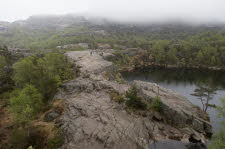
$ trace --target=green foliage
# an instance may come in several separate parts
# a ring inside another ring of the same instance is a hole
[[[225,45],[224,29],[219,27],[214,28],[202,26],[196,26],[196,27],[185,25],[168,25],[170,24],[160,25],[160,31],[157,27],[145,25],[145,27],[136,25],[116,25],[104,24],[100,26],[96,26],[96,24],[88,23],[77,23],[73,18],[68,22],[63,19],[59,23],[57,17],[52,19],[54,23],[49,23],[49,19],[44,18],[41,25],[36,19],[26,21],[30,22],[26,25],[16,26],[12,25],[6,31],[0,32],[0,43],[4,43],[8,45],[35,50],[46,49],[55,49],[57,46],[85,42],[90,44],[90,48],[94,49],[97,48],[97,43],[106,43],[116,47],[116,45],[121,45],[125,47],[138,47],[149,51],[154,58],[154,62],[158,64],[165,65],[195,66],[208,67],[214,66],[221,67],[225,66]],[[108,30],[107,31],[111,36],[107,36],[100,34],[96,34],[96,29]],[[64,21],[71,25],[69,25],[63,29],[59,29],[59,25],[63,24]],[[83,50],[81,49],[65,49],[65,51],[70,50]],[[127,60],[118,62],[121,64]]]
[[[221,124],[221,128],[218,133],[214,135],[211,143],[209,147],[211,149],[225,149],[225,121],[222,121]],[[219,114],[220,118],[221,116],[224,120],[225,116],[225,99],[221,99],[221,106],[218,107]]]
[[[206,112],[208,108],[208,107],[210,104],[210,100],[212,100],[214,95],[216,94],[216,92],[217,88],[210,86],[204,86],[200,84],[201,85],[198,85],[196,89],[195,89],[193,94],[192,94],[193,96],[197,96],[200,101],[201,101],[203,110],[204,111]]]
[[[0,80],[2,80],[6,78],[7,76],[7,71],[6,73],[5,68],[7,65],[6,58],[2,56],[0,56]]]
[[[150,106],[151,110],[152,108],[153,110],[158,112],[162,112],[162,107],[163,105],[159,96],[156,96],[153,100]]]
[[[113,100],[121,104],[122,103],[125,101],[124,97],[121,95],[116,91],[112,91],[110,94],[111,100]]]
[[[56,132],[50,132],[53,133],[54,134],[52,139],[48,138],[48,135],[45,130],[44,130],[40,127],[25,127],[23,128],[15,128],[12,133],[10,139],[10,144],[12,149],[52,149],[57,148],[62,145],[63,141],[63,139],[61,135],[57,134],[55,135],[54,133]],[[52,134],[51,135],[52,136]]]
[[[0,56],[3,56],[5,59],[7,63],[11,63],[12,61],[12,56],[10,52],[9,51],[7,46],[0,46]]]
[[[40,74],[37,73],[38,69],[37,64],[37,58],[35,57],[27,57],[14,64],[13,68],[14,70],[14,74],[13,79],[16,83],[18,85],[21,87],[27,84],[34,84],[35,80],[37,79]]]
[[[14,75],[13,79],[19,87],[22,87],[27,84],[31,84],[33,85],[41,92],[45,99],[49,99],[55,94],[56,90],[61,83],[65,80],[70,80],[73,76],[73,71],[72,66],[69,62],[68,64],[66,58],[64,55],[56,53],[47,53],[42,57],[38,57],[30,56],[32,57],[27,57],[14,64],[13,68],[14,70]]]
[[[1,47],[0,45],[0,85],[1,83],[0,89],[0,93],[6,92],[10,90],[11,89],[13,85],[13,81],[11,80],[12,70],[11,66],[12,62],[12,58],[11,55],[8,50],[7,47]]]
[[[62,135],[59,133],[55,136],[55,137],[49,140],[48,139],[47,148],[50,149],[55,149],[60,147],[60,145],[61,147],[64,142],[64,139]]]
[[[125,67],[129,67],[130,63],[131,65],[132,58],[128,56],[123,54],[121,51],[117,50],[118,51],[114,52],[115,57],[112,59],[110,60],[113,61],[116,66],[120,69],[124,68]]]
[[[42,101],[42,97],[41,95],[35,87],[31,85],[26,85],[22,90],[18,90],[14,92],[14,93],[10,99],[10,109],[12,113],[14,118],[18,123],[25,124],[29,122],[34,119],[37,114],[39,113],[42,108],[43,104]]]
[[[219,117],[225,117],[225,98],[223,99],[221,99],[221,104],[218,108],[219,114],[220,112]]]
[[[213,138],[212,142],[209,146],[210,149],[225,149],[225,129],[221,129],[217,134],[213,136]]]
[[[128,100],[126,101],[126,105],[131,108],[142,110],[145,110],[147,107],[146,102],[145,104],[142,100],[142,98],[138,97],[137,93],[137,89],[136,86],[133,86],[133,87],[129,89],[126,93],[126,97]]]

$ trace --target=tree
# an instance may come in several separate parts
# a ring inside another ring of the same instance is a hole
[[[13,79],[15,82],[17,86],[22,87],[26,85],[27,84],[31,84],[36,85],[35,82],[37,81],[41,74],[37,71],[41,71],[40,70],[37,65],[37,57],[29,56],[31,57],[27,57],[19,61],[13,65],[14,74]]]
[[[167,63],[166,62],[166,53],[169,49],[169,47],[170,41],[168,40],[158,40],[160,41],[156,41],[153,46],[152,49],[153,50],[152,53],[155,58],[156,63],[163,64]]]
[[[225,149],[225,121],[222,121],[221,123],[221,127],[219,132],[213,136],[212,141],[209,147],[211,148],[209,149]],[[221,104],[222,102],[221,106],[218,107],[219,115],[220,117],[225,118],[225,99],[221,99]]]
[[[44,97],[45,100],[50,99],[55,93],[59,85],[65,80],[71,79],[73,76],[73,70],[70,63],[68,63],[65,56],[61,54],[55,53],[49,53],[40,58],[32,56],[33,57],[27,57],[23,59],[16,63],[13,67],[14,71],[14,75],[13,79],[19,87],[23,87],[27,84],[31,84],[35,86],[40,92]]]
[[[42,101],[42,96],[38,91],[33,85],[26,85],[23,89],[14,91],[12,96],[10,99],[10,110],[12,113],[15,120],[21,124],[25,124],[29,122],[34,119],[36,115],[40,112],[41,109],[43,104]]]
[[[203,111],[205,111],[206,112],[210,103],[209,103],[211,99],[212,101],[213,97],[216,93],[216,91],[217,89],[213,87],[209,86],[198,85],[196,89],[195,89],[193,94],[190,95],[196,96],[201,100]]]
[[[169,50],[168,53],[167,57],[168,63],[173,64],[177,64],[178,58],[177,59],[176,54],[177,52],[175,48],[173,48]]]
[[[11,64],[9,63],[5,57],[0,55],[0,93],[2,93],[11,89],[13,85],[13,81],[11,80],[12,70]]]
[[[7,64],[5,57],[1,56],[0,57],[0,80],[4,80],[7,76],[7,72],[5,70],[5,66],[6,68]]]
[[[4,47],[0,46],[0,56],[6,57],[5,58],[7,62],[10,62],[12,58],[11,55],[11,54],[8,49],[7,46],[2,46]]]
[[[198,60],[198,64],[202,64],[203,60],[204,61],[202,52],[200,50],[197,54],[196,59],[197,62]]]
[[[43,58],[38,60],[38,65],[44,69],[46,73],[47,72],[49,73],[47,74],[54,76],[54,75],[58,75],[61,80],[67,80],[72,78],[73,76],[72,69],[72,65],[68,62],[67,61],[66,57],[64,55],[56,53],[47,53]]]

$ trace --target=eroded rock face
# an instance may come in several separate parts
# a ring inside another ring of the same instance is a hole
[[[66,110],[60,120],[62,125],[60,125],[64,132],[65,138],[65,142],[61,149],[101,149],[105,148],[114,149],[126,149],[149,148],[150,144],[156,141],[171,139],[186,142],[191,135],[199,139],[203,142],[206,141],[205,137],[207,132],[211,130],[210,124],[204,120],[205,113],[189,102],[185,98],[170,90],[159,87],[157,85],[139,81],[134,82],[138,89],[140,96],[147,101],[155,97],[158,91],[163,104],[165,116],[158,113],[147,111],[142,114],[136,114],[132,112],[128,112],[124,104],[119,104],[111,100],[110,95],[111,90],[115,90],[121,94],[123,94],[132,86],[127,84],[120,84],[113,81],[109,81],[103,77],[105,72],[114,69],[112,63],[104,60],[104,56],[112,54],[113,53],[108,52],[90,51],[85,51],[81,52],[69,52],[65,54],[74,61],[76,68],[79,68],[80,76],[73,80],[64,84],[58,93],[55,98],[61,98],[65,99],[66,105]]]
[[[146,100],[150,101],[154,99],[154,97],[159,96],[163,104],[163,106],[162,110],[163,114],[166,118],[167,122],[171,124],[180,128],[190,127],[198,132],[205,134],[203,135],[208,135],[212,134],[212,128],[209,122],[206,120],[207,114],[200,109],[199,107],[195,106],[184,97],[173,91],[172,90],[163,88],[154,83],[152,83],[141,81],[134,81],[134,85],[138,88],[139,92],[139,96],[144,98]]]

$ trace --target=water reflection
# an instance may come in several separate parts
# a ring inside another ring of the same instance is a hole
[[[153,68],[155,69],[150,69],[145,72],[123,73],[124,78],[129,81],[138,80],[153,82],[158,84],[166,88],[168,88],[174,90],[178,92],[189,99],[192,103],[202,107],[201,99],[200,101],[197,96],[192,96],[192,95],[197,87],[198,84],[203,84],[203,85],[216,87],[218,89],[213,97],[213,98],[210,103],[216,105],[220,105],[220,100],[218,99],[225,98],[225,72],[214,71],[204,70],[199,70],[169,69],[161,69]],[[206,110],[209,114],[214,131],[217,131],[219,128],[219,123],[220,119],[217,116],[218,113],[216,109],[212,107],[210,107]]]

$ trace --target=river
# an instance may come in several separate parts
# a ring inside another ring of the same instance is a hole
[[[198,107],[202,108],[202,103],[196,96],[190,95],[194,93],[194,91],[199,83],[206,85],[210,85],[216,87],[217,89],[216,94],[214,95],[212,100],[210,100],[210,104],[220,105],[220,100],[221,98],[225,98],[225,72],[217,71],[202,70],[190,69],[189,70],[185,69],[174,69],[156,68],[153,68],[149,69],[144,71],[146,72],[134,72],[130,73],[126,72],[122,73],[125,80],[131,82],[134,80],[139,80],[156,83],[163,87],[171,89],[179,93],[184,96],[194,104],[200,106]],[[216,109],[212,107],[209,107],[207,111],[208,115],[209,113],[211,123],[213,127],[213,131],[216,132],[219,130],[219,124],[221,120],[222,119],[218,118],[218,113]]]

